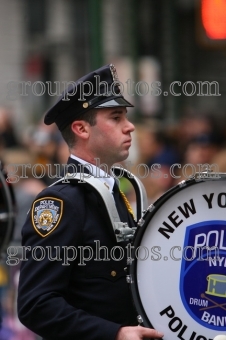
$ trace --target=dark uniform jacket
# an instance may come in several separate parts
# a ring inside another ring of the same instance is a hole
[[[137,324],[135,311],[127,282],[125,269],[127,251],[125,242],[117,243],[113,230],[102,202],[95,191],[85,187],[84,183],[60,183],[47,188],[38,195],[28,215],[22,231],[22,246],[27,247],[26,256],[22,259],[18,297],[18,314],[21,321],[27,327],[47,340],[76,340],[113,340],[121,326]],[[74,160],[69,158],[69,163],[79,164]],[[40,229],[40,223],[44,227]]]

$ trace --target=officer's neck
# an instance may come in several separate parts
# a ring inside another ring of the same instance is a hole
[[[71,155],[73,155],[76,157],[80,158],[84,162],[92,164],[97,167],[100,168],[104,169],[104,170],[106,173],[111,175],[112,174],[111,169],[111,167],[114,165],[103,160],[96,156],[91,156],[87,154],[81,153],[83,152],[78,152],[71,150]]]

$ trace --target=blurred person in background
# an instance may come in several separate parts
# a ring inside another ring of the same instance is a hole
[[[0,107],[0,141],[1,149],[10,148],[18,146],[19,144],[17,140],[13,125],[13,116],[12,111],[4,107]]]
[[[153,164],[149,169],[149,175],[145,178],[143,179],[143,183],[145,187],[147,194],[148,199],[148,203],[151,204],[155,202],[158,199],[168,190],[174,185],[174,182],[172,177],[170,173],[170,168],[172,164],[171,162],[167,164],[167,159],[166,162],[162,160],[161,164]]]
[[[220,147],[220,142],[217,134],[215,133],[205,133],[197,135],[188,143],[185,153],[184,158],[184,163],[188,164],[192,164],[196,166],[198,164],[210,164],[213,158],[219,149]]]
[[[7,180],[12,186],[14,191],[16,202],[17,202],[15,224],[13,236],[11,242],[12,245],[17,246],[21,245],[21,230],[26,218],[26,215],[29,209],[32,202],[38,193],[46,187],[45,183],[42,179],[38,179],[34,177],[35,173],[32,172],[32,168],[35,164],[35,155],[29,151],[25,149],[21,148],[16,148],[14,149],[7,150],[2,154],[2,158],[7,174]]]
[[[178,122],[175,131],[175,136],[177,141],[177,145],[178,151],[183,159],[184,157],[184,153],[187,148],[188,144],[194,140],[198,136],[204,135],[208,136],[211,134],[218,133],[221,128],[215,119],[213,114],[209,114],[205,112],[200,111],[190,108],[185,110]]]
[[[194,177],[195,173],[199,173],[207,170],[214,171],[218,171],[218,167],[214,165],[214,158],[218,152],[221,148],[222,142],[221,138],[217,132],[212,132],[206,133],[199,134],[193,137],[187,145],[184,153],[184,157],[180,168],[178,167],[175,171],[175,173],[178,178],[175,178],[175,185],[182,180],[186,180],[190,177]]]
[[[66,164],[69,154],[68,149],[65,142],[56,127],[52,126],[46,126],[43,122],[39,122],[37,125],[31,126],[26,130],[23,139],[23,144],[32,155],[34,163],[37,165],[35,170],[37,177],[41,176],[40,177],[45,184],[49,185],[56,181],[60,176],[60,172],[62,168],[62,164]],[[54,164],[59,164],[59,168]]]
[[[140,164],[145,164],[146,169],[146,173],[141,173],[141,179],[146,189],[149,203],[153,203],[157,199],[166,191],[173,185],[173,179],[170,174],[170,167],[174,164],[179,162],[180,160],[178,152],[174,144],[175,143],[168,130],[167,127],[161,126],[160,122],[154,121],[149,121],[142,125],[138,125],[137,142],[140,152],[140,159],[139,157]],[[136,172],[134,172],[137,176]]]
[[[17,293],[19,276],[19,272],[17,270],[13,276],[9,275],[10,282],[8,286],[5,291],[2,301],[3,317],[2,328],[0,331],[0,340],[37,340],[37,336],[23,325],[19,320],[17,316],[16,307]]]

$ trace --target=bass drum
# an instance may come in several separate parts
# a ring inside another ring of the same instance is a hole
[[[15,200],[12,187],[11,184],[6,182],[6,177],[2,171],[0,169],[0,253],[1,253],[5,252],[8,245],[12,237],[14,226],[15,204]]]
[[[138,223],[138,227],[134,239],[133,246],[129,261],[129,274],[127,278],[130,284],[133,298],[138,314],[138,321],[145,326],[153,328],[163,332],[165,340],[209,340],[220,334],[226,334],[226,186],[226,174],[208,174],[212,178],[186,180],[182,182],[168,191],[148,208]]]

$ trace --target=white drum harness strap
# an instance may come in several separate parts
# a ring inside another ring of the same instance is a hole
[[[64,177],[52,184],[50,187],[56,184],[61,183],[71,183],[75,181],[83,185],[87,185],[96,190],[102,199],[107,212],[115,234],[117,242],[120,242],[132,239],[134,235],[136,228],[130,228],[127,223],[121,222],[118,212],[116,208],[114,199],[112,195],[109,191],[107,187],[97,178],[93,177],[93,175],[85,176],[81,173],[67,173]],[[136,193],[137,201],[137,219],[141,218],[141,216],[144,210],[147,209],[147,199],[146,192],[142,183],[139,179],[130,173],[125,169],[123,169],[123,175],[121,175],[122,168],[114,167],[113,170],[115,175],[120,174],[121,177],[125,177],[131,182],[134,187]]]

